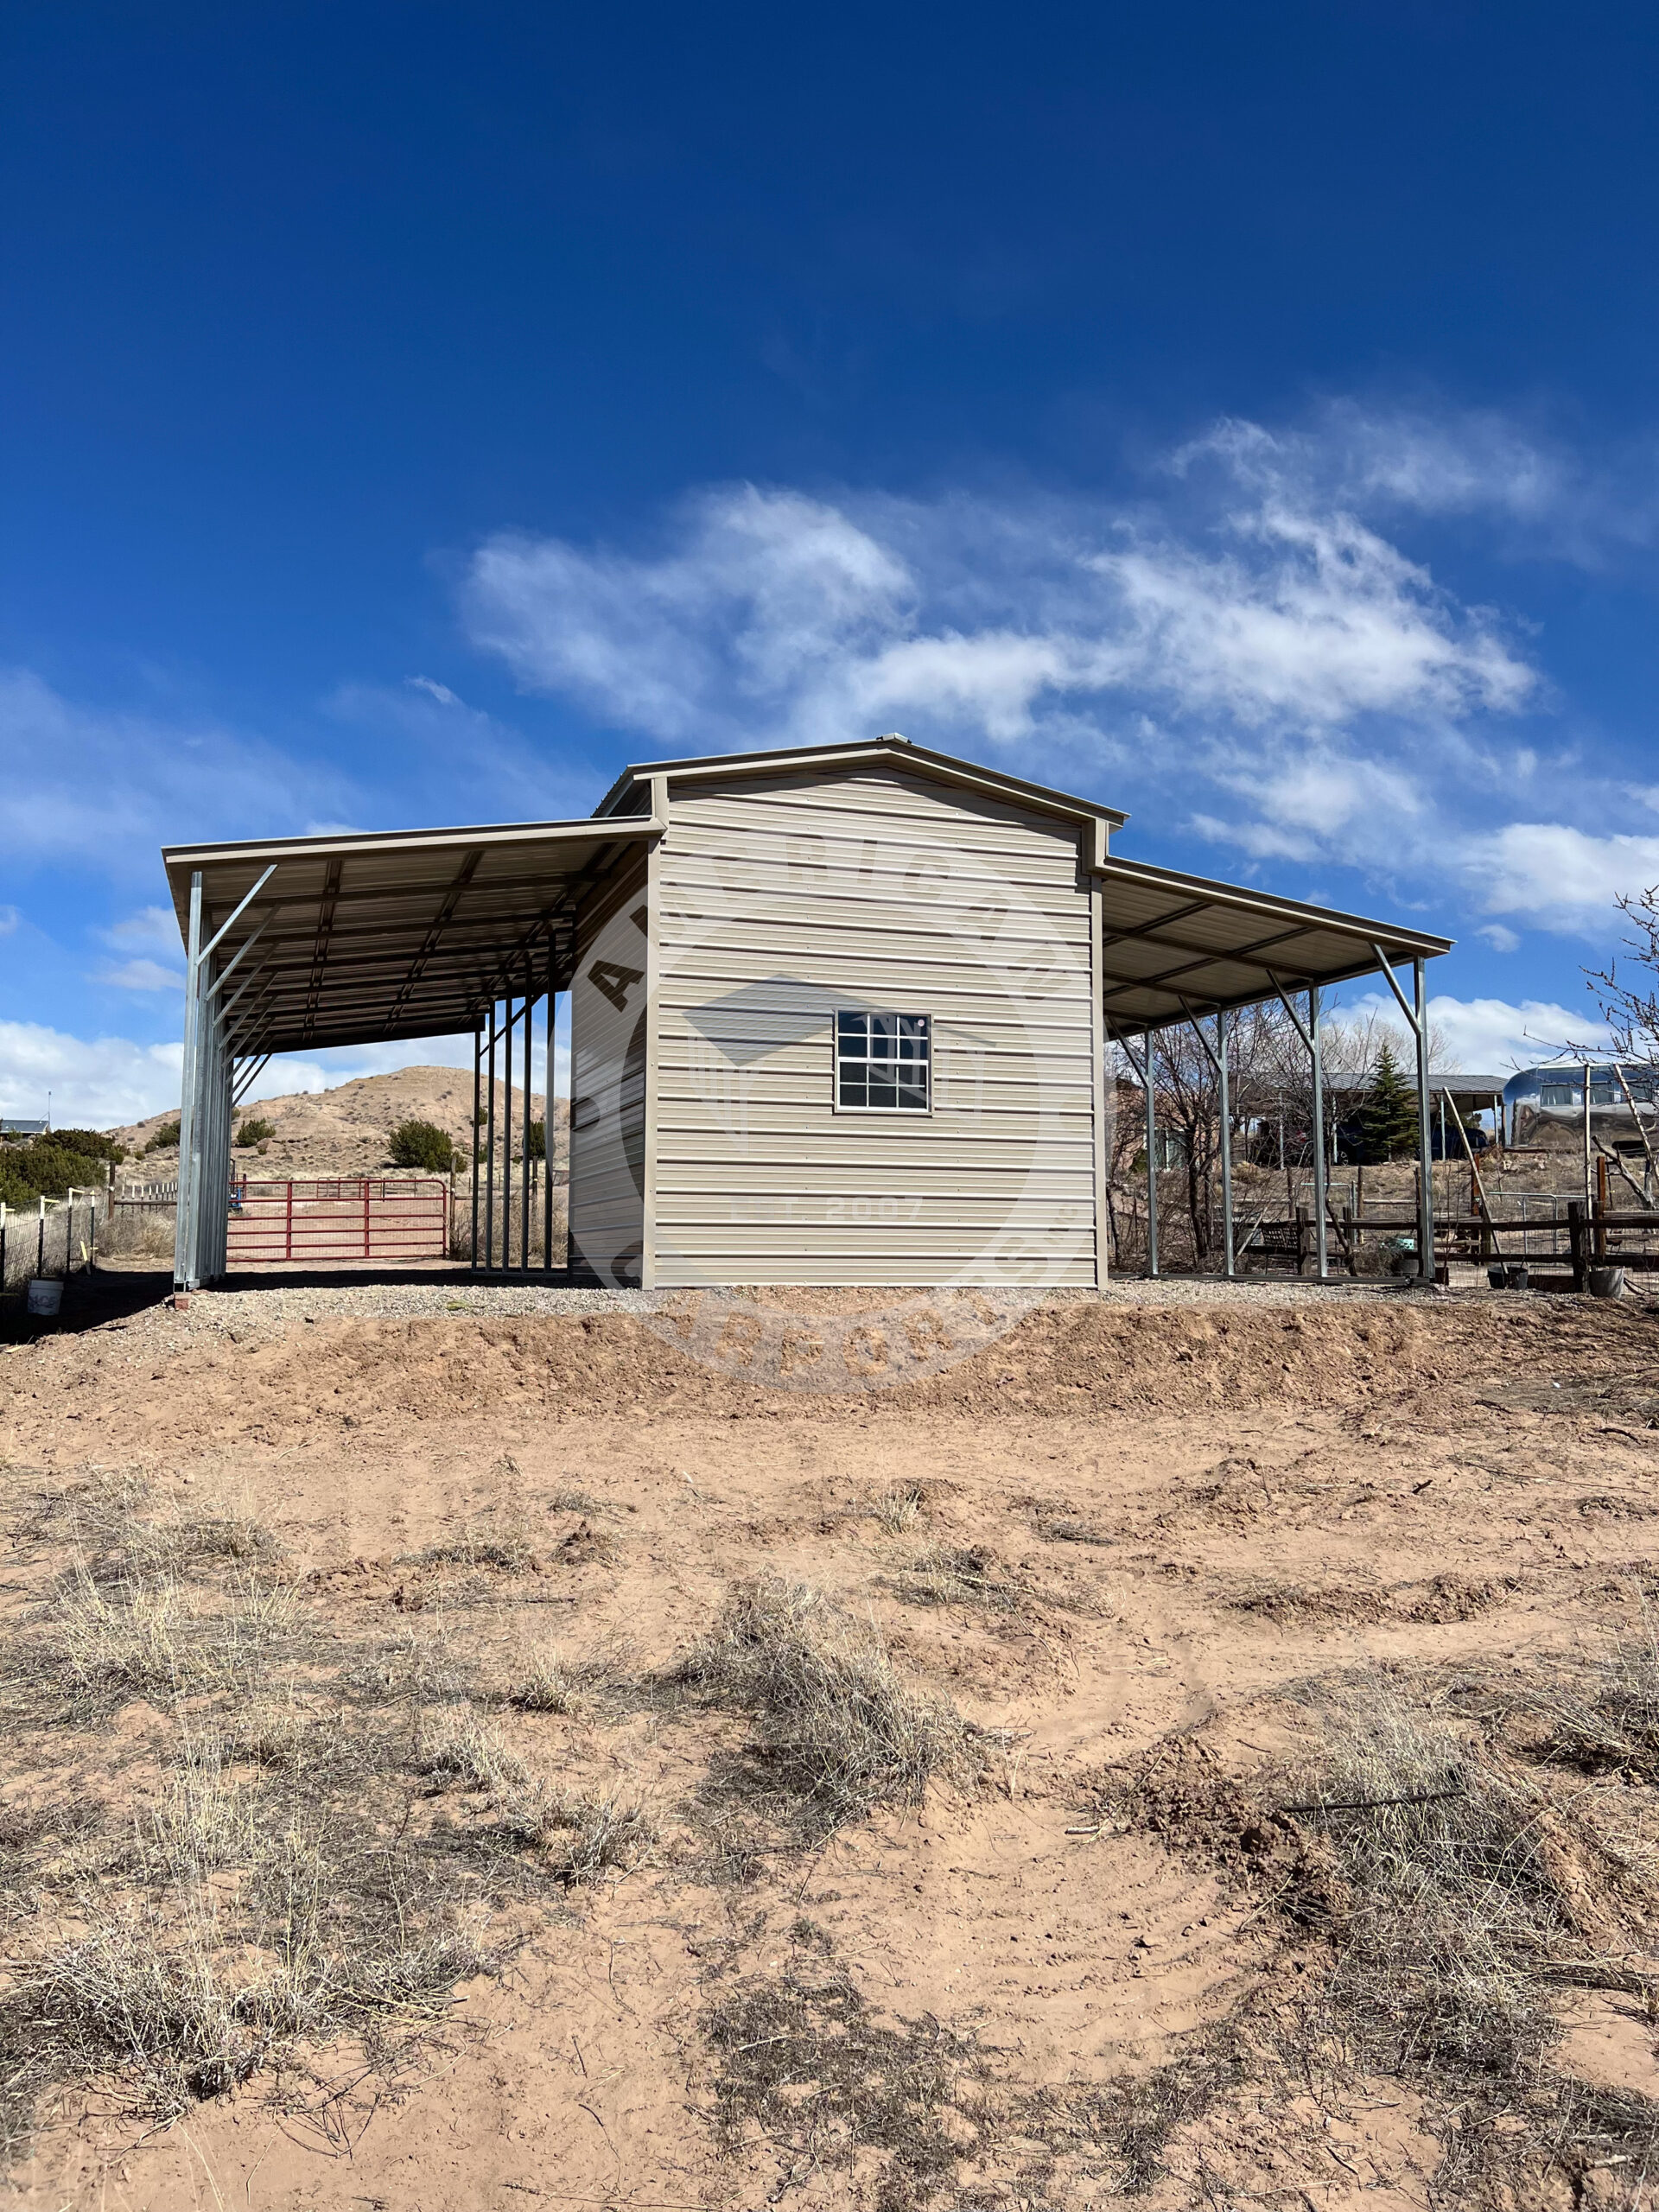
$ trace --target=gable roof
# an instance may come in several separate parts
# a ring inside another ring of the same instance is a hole
[[[1101,824],[1106,830],[1122,826],[1129,817],[1122,811],[917,744],[895,732],[870,740],[816,747],[777,748],[636,764],[626,768],[594,810],[595,818],[648,808],[650,779],[663,776],[675,781],[715,780],[732,776],[786,775],[828,769],[887,766],[947,785],[990,793],[1064,818]]]

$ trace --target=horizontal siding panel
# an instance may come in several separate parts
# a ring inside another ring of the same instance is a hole
[[[701,1262],[671,1255],[658,1256],[658,1283],[663,1288],[694,1288],[715,1284],[737,1287],[798,1285],[812,1287],[889,1288],[899,1291],[969,1286],[1014,1292],[1025,1287],[1090,1287],[1096,1279],[1092,1238],[1024,1275],[975,1261],[956,1262],[948,1258],[918,1257],[887,1264],[864,1257],[808,1255],[750,1256],[750,1273],[738,1272],[739,1262]]]
[[[1029,1256],[1048,1279],[1093,1281],[1095,1198],[1089,898],[1079,880],[1077,827],[901,775],[835,773],[677,791],[659,866],[664,955],[656,1082],[657,1246],[661,1282],[830,1282],[897,1287],[1017,1281]],[[935,1022],[934,1113],[925,1117],[834,1112],[831,1013],[839,1003],[931,1014]]]
[[[682,1241],[697,1227],[776,1232],[782,1238],[868,1233],[906,1243],[928,1231],[950,1235],[970,1230],[969,1242],[998,1227],[1075,1230],[1083,1217],[1092,1223],[1092,1177],[1047,1179],[1040,1186],[1015,1181],[1007,1192],[965,1197],[957,1192],[825,1195],[678,1188],[673,1191],[675,1233]]]
[[[1046,1173],[1072,1174],[1091,1169],[1092,1146],[1086,1122],[1078,1122],[1062,1137],[1052,1135],[1039,1145],[1020,1140],[965,1140],[944,1135],[897,1160],[890,1150],[850,1140],[838,1142],[831,1136],[814,1144],[807,1160],[798,1140],[750,1132],[744,1144],[731,1143],[713,1155],[707,1140],[720,1132],[658,1130],[658,1178],[671,1173],[681,1185],[690,1177],[780,1176],[778,1187],[809,1187],[785,1183],[779,1172],[798,1168],[801,1174],[895,1178],[888,1187],[910,1186],[912,1178],[957,1178],[966,1169],[976,1178],[1026,1174],[1037,1166]],[[855,1187],[843,1179],[839,1188]]]

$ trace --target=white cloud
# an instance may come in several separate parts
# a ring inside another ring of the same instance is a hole
[[[1511,954],[1519,950],[1522,940],[1516,932],[1503,924],[1491,924],[1478,928],[1475,934],[1484,941],[1496,951],[1501,954]]]
[[[442,705],[454,707],[462,703],[457,694],[442,683],[423,675],[417,675],[404,679],[409,688],[422,690]]]
[[[168,968],[155,961],[142,957],[117,965],[108,965],[96,972],[92,979],[100,984],[128,990],[149,993],[182,990],[184,977],[181,970]]]
[[[151,950],[179,956],[181,939],[176,916],[170,906],[150,904],[114,923],[109,929],[99,932],[105,942],[118,950]]]
[[[22,918],[19,909],[11,905],[0,905],[0,937],[10,935],[16,930]]]
[[[1586,1011],[1574,1011],[1554,1002],[1528,1000],[1513,1002],[1497,998],[1461,999],[1441,994],[1429,999],[1430,1022],[1443,1041],[1443,1062],[1450,1071],[1503,1076],[1546,1060],[1568,1042],[1603,1051],[1610,1043],[1604,1024]],[[1374,1014],[1397,1025],[1398,1009],[1387,993],[1367,991],[1352,1002],[1352,1010]]]
[[[1512,823],[1492,833],[1468,840],[1463,848],[1462,865],[1476,899],[1486,912],[1522,914],[1538,925],[1558,930],[1604,929],[1611,918],[1617,895],[1636,893],[1659,882],[1659,836],[1593,835],[1560,823]]]
[[[182,1060],[181,1043],[143,1046],[123,1038],[79,1039],[39,1024],[0,1020],[0,1113],[10,1117],[44,1117],[49,1092],[51,1117],[57,1126],[118,1127],[178,1103]]]

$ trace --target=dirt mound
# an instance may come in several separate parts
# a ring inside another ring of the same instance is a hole
[[[1132,1413],[1142,1416],[1264,1405],[1348,1410],[1402,1402],[1468,1400],[1502,1359],[1540,1373],[1624,1344],[1648,1357],[1653,1327],[1638,1315],[1598,1315],[1592,1324],[1544,1308],[1515,1323],[1483,1306],[1446,1309],[1236,1307],[1220,1312],[1078,1303],[1039,1309],[976,1357],[938,1375],[884,1392],[837,1395],[762,1389],[689,1359],[645,1321],[620,1312],[554,1318],[319,1320],[274,1338],[266,1332],[239,1339],[232,1304],[156,1318],[129,1349],[115,1330],[42,1342],[30,1357],[35,1387],[70,1392],[99,1382],[101,1429],[111,1449],[130,1450],[167,1440],[253,1434],[270,1443],[324,1425],[375,1430],[495,1414],[555,1422],[577,1417],[676,1414],[729,1418],[758,1412],[787,1422],[902,1424],[925,1410],[1034,1421]]]

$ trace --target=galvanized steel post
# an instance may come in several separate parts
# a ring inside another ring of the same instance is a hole
[[[1217,1052],[1225,1254],[1224,1274],[1229,1280],[1235,1276],[1234,1224],[1231,1136],[1229,1071],[1229,1038],[1226,1010],[1217,1010]]]
[[[554,1144],[555,992],[556,982],[554,943],[550,932],[547,957],[546,978],[545,1049],[543,1185],[543,1207],[544,1268],[551,1270],[554,1266],[552,1243],[552,1179]]]
[[[469,1166],[471,1189],[471,1232],[469,1249],[469,1270],[476,1272],[479,1263],[478,1239],[479,1232],[479,1140],[482,1042],[483,1032],[480,1025],[474,1027],[474,1043],[473,1079],[473,1109],[469,1148]]]
[[[1145,1096],[1147,1195],[1147,1274],[1155,1279],[1159,1274],[1158,1222],[1157,1209],[1156,1120],[1154,1085],[1154,1054],[1153,1033],[1149,1030],[1143,1033],[1143,1069]]]
[[[1420,1155],[1419,1242],[1420,1279],[1432,1284],[1434,1279],[1434,1245],[1432,1139],[1430,1113],[1429,1027],[1427,1007],[1426,963],[1420,957],[1414,961],[1414,1027],[1416,1032]]]
[[[1320,1019],[1318,991],[1311,983],[1308,988],[1310,1055],[1312,1073],[1315,1181],[1315,1202],[1318,1217],[1316,1246],[1318,1276],[1321,1282],[1328,1279],[1327,1217],[1327,1184]]]
[[[178,1193],[175,1220],[175,1289],[189,1290],[197,1270],[194,1234],[194,1181],[190,1166],[197,1117],[198,1062],[200,1058],[202,874],[199,869],[190,875],[183,1063],[181,1078]]]

